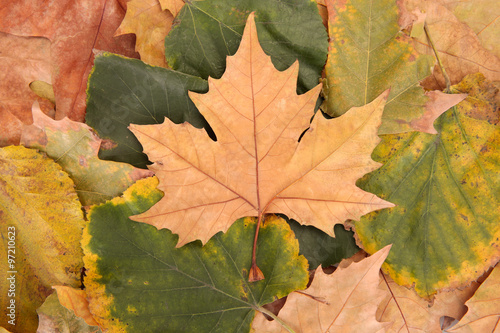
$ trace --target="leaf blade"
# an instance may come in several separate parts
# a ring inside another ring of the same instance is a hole
[[[224,0],[218,1],[215,6],[215,1],[191,1],[185,5],[176,18],[180,25],[174,27],[165,41],[165,50],[167,61],[172,68],[179,71],[207,79],[209,77],[219,78],[224,73],[226,56],[233,55],[238,48],[247,16],[250,12],[255,11],[257,24],[261,42],[266,53],[272,56],[273,62],[278,69],[283,70],[289,67],[298,59],[301,65],[297,91],[302,93],[316,86],[321,75],[321,71],[326,58],[327,38],[318,12],[315,3],[311,2],[293,1],[287,3],[276,1],[241,1],[237,2]]]
[[[394,1],[338,1],[328,0],[327,4],[329,15],[329,34],[330,38],[328,58],[325,69],[327,84],[324,89],[326,100],[325,113],[334,116],[344,114],[349,108],[367,104],[387,89],[391,88],[379,133],[384,134],[412,131],[410,124],[413,118],[419,118],[424,112],[424,106],[427,100],[419,82],[430,74],[431,57],[418,55],[411,45],[409,37],[400,32],[398,24],[398,9]]]
[[[259,46],[253,15],[250,15],[243,40],[237,53],[228,59],[228,69],[221,79],[209,79],[210,89],[206,95],[190,93],[192,98],[217,135],[217,142],[210,141],[202,131],[185,124],[177,125],[167,120],[161,125],[131,125],[131,130],[143,144],[147,153],[155,163],[150,167],[161,179],[159,187],[165,194],[165,198],[147,212],[134,217],[134,220],[152,224],[160,228],[168,228],[180,236],[179,246],[199,238],[204,243],[218,231],[225,231],[235,219],[247,216],[261,216],[267,213],[284,213],[304,224],[313,224],[333,237],[332,220],[342,223],[348,218],[357,219],[368,211],[392,205],[354,186],[355,180],[378,166],[369,156],[379,139],[376,133],[387,95],[387,91],[369,105],[351,110],[343,117],[329,121],[319,115],[315,117],[309,130],[299,143],[298,139],[314,113],[315,100],[321,86],[301,95],[296,94],[294,79],[298,72],[297,63],[283,72],[277,71]],[[289,202],[298,199],[300,203],[294,211]],[[332,192],[331,187],[345,187]]]
[[[145,210],[161,197],[161,192],[156,189],[157,180],[151,178],[139,181],[126,191],[123,198],[116,198],[106,204],[93,208],[90,214],[90,222],[84,237],[85,265],[90,269],[86,281],[91,309],[97,321],[105,327],[134,332],[146,325],[152,329],[167,331],[194,331],[207,332],[213,330],[222,332],[242,330],[249,325],[255,311],[259,306],[284,296],[294,289],[304,288],[308,280],[306,259],[298,255],[298,244],[286,222],[276,217],[269,217],[263,226],[257,255],[261,268],[267,276],[267,280],[249,284],[246,279],[252,255],[246,249],[251,247],[257,220],[249,218],[240,220],[225,234],[218,234],[202,248],[198,241],[176,250],[177,237],[167,230],[157,230],[151,226],[130,221],[129,216]]]
[[[11,300],[16,300],[16,332],[35,331],[37,326],[36,310],[52,291],[51,286],[65,284],[76,288],[80,286],[80,270],[83,265],[80,245],[81,233],[85,223],[73,182],[60,166],[50,159],[34,150],[19,146],[11,146],[0,149],[0,220],[3,227],[2,236],[4,240],[0,257],[2,266],[0,288],[5,296],[1,298],[2,307],[8,308]],[[0,324],[6,327],[11,327],[7,323],[10,319],[5,311],[0,314]],[[16,287],[13,298],[7,297],[10,284],[13,275]],[[13,267],[8,266],[8,254],[14,257]]]
[[[415,283],[416,292],[427,298],[441,288],[462,286],[476,279],[498,259],[500,252],[494,240],[499,236],[500,228],[493,221],[497,221],[500,212],[490,207],[497,207],[500,199],[500,189],[498,185],[498,149],[500,134],[498,127],[463,115],[459,104],[440,117],[436,123],[439,134],[434,136],[422,133],[412,133],[386,136],[375,152],[376,159],[386,162],[383,167],[360,182],[362,188],[379,194],[399,205],[389,210],[364,216],[356,226],[356,232],[368,253],[388,243],[393,243],[394,252],[390,254],[384,268],[398,284],[409,286]]]

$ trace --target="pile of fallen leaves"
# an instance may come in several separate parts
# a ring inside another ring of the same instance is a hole
[[[500,49],[498,25],[499,7],[492,0],[440,1],[268,0],[149,0],[21,1],[0,5],[1,80],[0,89],[0,225],[4,248],[0,252],[0,332],[442,332],[496,332],[500,326],[500,242],[500,152],[499,107]]]

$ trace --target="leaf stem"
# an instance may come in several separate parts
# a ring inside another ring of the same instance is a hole
[[[427,38],[433,51],[436,58],[439,66],[442,72],[443,76],[444,77],[446,86],[445,93],[450,93],[451,91],[451,81],[445,69],[445,68],[440,59],[437,51],[435,47],[432,39],[430,35],[429,29],[427,25],[427,22],[424,22],[424,30]]]
[[[252,255],[252,263],[249,274],[249,279],[248,277],[249,282],[255,282],[264,279],[264,276],[262,272],[259,268],[256,263],[256,252],[258,236],[260,228],[261,223],[263,222],[262,219],[262,214],[263,213],[259,214],[257,227],[255,233],[253,246]]]
[[[280,324],[289,332],[291,333],[295,333],[295,331],[287,324],[280,318],[270,311],[262,307],[258,307],[257,310],[264,314],[265,314],[277,321]]]

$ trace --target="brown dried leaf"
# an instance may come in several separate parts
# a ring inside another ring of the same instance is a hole
[[[308,333],[361,332],[380,332],[389,325],[376,320],[377,308],[385,292],[378,287],[380,282],[379,271],[381,266],[389,252],[391,246],[387,246],[375,254],[357,263],[353,263],[346,267],[340,267],[331,275],[324,274],[320,267],[316,271],[313,282],[310,287],[302,292],[295,292],[289,295],[285,305],[277,316],[296,332]],[[254,332],[264,332],[268,333],[289,332],[276,321],[268,322],[261,313],[257,313],[252,326]]]
[[[180,236],[178,247],[199,238],[204,243],[218,231],[226,231],[236,219],[246,216],[262,216],[267,213],[283,213],[303,224],[315,226],[333,237],[333,225],[349,219],[358,219],[363,214],[393,205],[355,187],[356,180],[380,165],[371,160],[371,152],[379,141],[377,132],[388,91],[368,105],[350,110],[343,117],[327,120],[319,114],[315,117],[299,144],[298,138],[308,126],[321,85],[302,95],[296,95],[298,62],[283,72],[277,71],[259,44],[252,14],[250,15],[239,50],[234,56],[227,58],[227,69],[221,79],[209,79],[209,92],[205,94],[189,93],[192,99],[211,126],[217,137],[217,142],[211,141],[205,132],[186,123],[177,125],[167,119],[160,125],[130,125],[154,165],[150,166],[160,180],[159,189],[165,193],[164,198],[144,214],[134,216],[134,220],[151,224],[159,228],[167,228]]]
[[[93,65],[94,54],[93,49],[105,50],[130,56],[135,56],[133,49],[133,36],[125,36],[118,38],[113,38],[113,34],[124,16],[125,12],[117,0],[52,0],[48,1],[38,0],[21,0],[17,1],[5,1],[0,8],[0,31],[23,36],[38,36],[48,38],[51,42],[51,65],[52,81],[45,81],[53,85],[57,104],[56,119],[61,119],[66,116],[72,120],[83,121],[85,113],[85,105],[87,81],[88,75]]]
[[[500,59],[483,47],[477,36],[471,28],[466,24],[461,22],[445,7],[433,1],[423,0],[407,0],[405,3],[406,9],[411,12],[417,9],[426,14],[426,22],[440,58],[453,84],[460,82],[466,75],[478,72],[483,73],[487,79],[492,81],[500,80]],[[443,77],[437,64],[432,76],[423,81],[424,87],[429,90],[442,90],[445,86]],[[420,34],[419,36],[415,36],[416,40],[415,47],[420,53],[433,55],[433,51],[430,47],[425,34]]]

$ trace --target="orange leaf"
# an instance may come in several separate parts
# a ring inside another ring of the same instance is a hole
[[[136,50],[141,56],[141,60],[149,64],[163,67],[167,67],[165,56],[165,48],[164,41],[172,26],[174,16],[168,11],[164,11],[160,6],[159,0],[133,0],[127,3],[127,10],[126,15],[115,35],[121,35],[131,33],[135,34],[137,38],[136,43]]]
[[[303,224],[313,225],[332,236],[334,223],[342,223],[347,219],[358,219],[362,214],[393,205],[355,187],[356,180],[379,166],[369,156],[379,141],[377,132],[388,91],[366,106],[352,109],[340,118],[329,120],[317,114],[299,144],[298,139],[312,118],[320,85],[302,95],[296,95],[298,62],[283,72],[277,71],[260,47],[252,15],[250,15],[239,50],[234,56],[227,58],[227,68],[221,80],[209,78],[209,92],[205,94],[189,93],[192,99],[213,129],[217,137],[217,142],[211,141],[204,131],[187,124],[176,125],[167,119],[160,125],[131,125],[131,129],[138,138],[153,164],[151,168],[160,180],[159,189],[165,193],[164,198],[147,212],[133,217],[134,220],[148,223],[160,228],[167,228],[180,236],[179,246],[200,238],[203,243],[219,231],[226,231],[237,218],[248,216],[261,216],[267,213],[283,213]]]
[[[353,263],[346,267],[339,266],[333,274],[329,275],[325,274],[320,267],[316,270],[313,281],[309,288],[302,292],[294,292],[288,296],[285,305],[281,310],[278,317],[296,332],[308,333],[333,332],[345,333],[350,332],[382,332],[389,323],[382,323],[376,320],[377,307],[384,295],[384,291],[378,288],[380,282],[379,271],[381,266],[388,254],[391,246],[385,247],[373,255],[357,263]],[[267,321],[262,314],[258,313],[252,325],[255,332],[264,332],[268,333],[287,332],[276,320],[272,322]]]
[[[75,315],[79,317],[84,319],[87,324],[91,326],[99,326],[90,312],[86,293],[84,290],[80,290],[65,286],[53,286],[52,288],[56,290],[57,294],[60,304],[70,310],[74,311]]]
[[[66,116],[72,120],[84,121],[87,79],[93,64],[94,55],[92,49],[103,50],[123,54],[129,56],[135,56],[133,49],[133,37],[128,36],[112,38],[124,15],[124,11],[117,0],[20,0],[18,1],[4,1],[0,7],[0,31],[22,36],[38,36],[47,38],[51,41],[50,56],[52,82],[47,82],[53,84],[57,107],[55,119],[61,119]],[[27,112],[31,110],[31,99]]]
[[[0,73],[0,146],[15,145],[19,144],[23,125],[28,125],[32,123],[31,106],[38,97],[30,90],[29,85],[32,81],[39,80],[47,82],[51,82],[50,69],[50,41],[45,38],[37,37],[22,37],[0,32],[0,48],[5,51],[0,58],[0,67],[4,69]],[[43,106],[45,111],[52,109],[51,104],[47,102]]]
[[[170,11],[173,16],[176,17],[184,5],[184,1],[182,0],[159,0],[162,10],[166,10]]]

